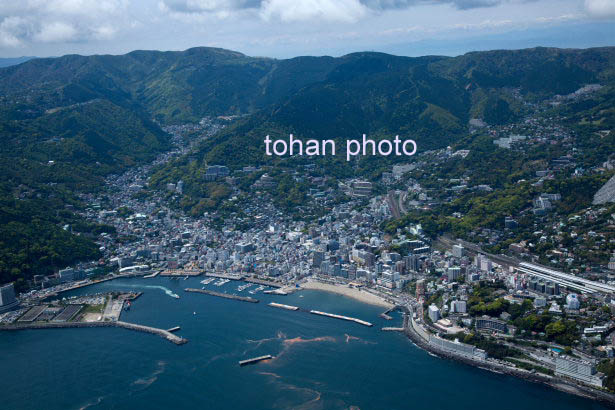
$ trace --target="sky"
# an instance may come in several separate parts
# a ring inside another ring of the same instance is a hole
[[[470,51],[494,49],[514,49],[541,46],[576,48],[615,45],[615,0],[227,0],[0,0],[0,57],[37,56],[42,57],[69,54],[122,54],[136,49],[181,50],[198,46],[219,47],[239,51],[247,55],[286,58],[302,55],[328,55],[337,56],[358,51],[379,51],[408,56],[431,55],[458,55]]]

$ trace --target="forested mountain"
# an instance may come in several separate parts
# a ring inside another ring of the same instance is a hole
[[[68,56],[36,59],[0,69],[0,162],[3,230],[10,229],[11,247],[6,240],[0,243],[0,252],[14,253],[14,243],[22,243],[25,250],[34,242],[48,253],[45,265],[33,263],[34,251],[24,251],[21,259],[0,263],[0,282],[32,276],[42,265],[44,274],[76,259],[95,256],[95,248],[74,242],[60,226],[67,221],[76,222],[74,214],[63,209],[68,201],[79,207],[73,193],[98,189],[104,176],[151,159],[169,147],[169,139],[160,126],[198,121],[205,116],[242,115],[240,119],[213,138],[204,142],[192,156],[202,168],[206,162],[236,166],[263,164],[272,160],[264,155],[263,137],[290,134],[306,138],[356,138],[365,133],[376,137],[400,135],[416,139],[421,150],[444,147],[467,135],[469,119],[479,118],[490,124],[503,124],[521,118],[533,102],[572,92],[588,84],[601,83],[604,87],[597,99],[565,114],[573,121],[592,115],[612,122],[612,98],[615,82],[615,47],[580,50],[541,48],[512,51],[473,52],[457,57],[403,57],[371,52],[355,53],[340,57],[299,57],[285,60],[251,57],[233,51],[211,48],[195,48],[180,52],[136,51],[123,55]],[[51,234],[36,237],[34,220]],[[375,166],[370,163],[359,167],[360,172]],[[170,167],[189,161],[184,157]]]

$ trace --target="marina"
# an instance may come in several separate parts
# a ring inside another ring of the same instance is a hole
[[[207,285],[216,280],[217,279],[213,277],[209,277],[199,282],[202,284]]]

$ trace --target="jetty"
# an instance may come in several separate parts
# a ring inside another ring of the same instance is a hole
[[[324,312],[314,310],[310,310],[311,315],[312,314],[319,315],[334,318],[354,322],[365,326],[372,327],[373,325],[372,323],[355,318]]]
[[[264,360],[268,360],[273,358],[273,356],[271,355],[263,355],[265,356],[261,356],[253,358],[240,361],[239,360],[239,365],[242,366],[248,365],[250,364],[254,364]]]
[[[82,328],[109,327],[118,327],[130,330],[143,332],[158,335],[177,345],[181,345],[187,343],[187,339],[178,336],[166,330],[122,321],[106,321],[104,322],[52,322],[21,324],[15,324],[1,325],[0,330],[13,330],[40,329]]]
[[[200,293],[218,297],[229,299],[244,301],[244,302],[257,303],[260,301],[254,298],[235,295],[231,294],[221,293],[203,289],[187,288],[184,290],[188,292]]]
[[[288,310],[295,311],[299,310],[299,307],[295,306],[288,305],[272,302],[267,305],[274,307]]]

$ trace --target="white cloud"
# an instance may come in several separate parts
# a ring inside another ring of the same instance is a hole
[[[0,2],[0,46],[9,47],[17,47],[29,43],[62,43],[80,41],[85,41],[91,39],[107,39],[113,37],[120,27],[126,20],[124,13],[128,4],[128,0],[19,0],[21,1]]]
[[[596,18],[607,19],[611,19],[615,18],[615,0],[585,0],[584,7],[589,16]]]
[[[243,11],[257,12],[262,19],[267,21],[274,20],[285,22],[318,21],[353,22],[368,15],[389,10],[398,10],[410,8],[414,6],[433,5],[450,5],[461,10],[492,7],[507,3],[517,3],[537,0],[229,0],[160,0],[159,7],[161,11],[175,17],[188,21],[201,17],[211,16],[221,18],[225,18]]]
[[[0,23],[0,45],[5,46],[11,47],[15,47],[20,46],[21,42],[19,38],[19,34],[24,31],[24,20],[19,17],[8,17],[3,19]]]
[[[73,41],[78,33],[77,29],[68,23],[57,21],[56,22],[46,23],[42,24],[39,31],[33,35],[33,40],[43,42],[60,42]]]
[[[367,8],[357,0],[265,0],[261,6],[260,14],[265,20],[278,19],[284,22],[292,22],[319,19],[317,20],[348,22],[353,22],[364,16],[367,12]]]

